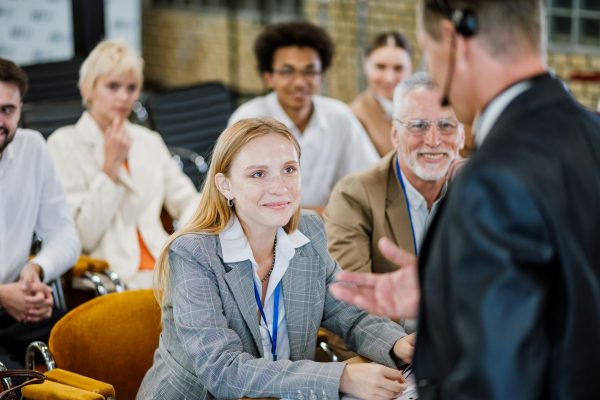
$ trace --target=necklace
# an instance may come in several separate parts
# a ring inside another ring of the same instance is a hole
[[[272,264],[269,270],[266,274],[261,280],[261,283],[263,283],[267,280],[268,280],[272,273],[275,265],[276,257],[276,250],[277,240],[277,236],[275,236],[272,259]]]

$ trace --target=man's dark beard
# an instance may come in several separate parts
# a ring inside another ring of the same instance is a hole
[[[15,135],[10,136],[10,131],[5,127],[0,127],[0,135],[5,135],[6,139],[4,143],[0,144],[0,160],[2,157],[2,155],[7,146],[8,146],[13,139]]]

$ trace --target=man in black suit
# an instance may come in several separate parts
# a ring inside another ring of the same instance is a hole
[[[462,122],[474,121],[477,151],[455,180],[428,233],[422,248],[418,281],[415,259],[386,242],[381,243],[382,251],[404,266],[396,273],[376,276],[341,273],[338,279],[344,282],[331,291],[337,296],[375,313],[404,318],[419,315],[415,368],[420,399],[588,399],[600,397],[600,189],[600,123],[597,117],[582,108],[546,70],[542,42],[542,0],[419,0],[419,40],[429,58],[432,77],[442,87]]]

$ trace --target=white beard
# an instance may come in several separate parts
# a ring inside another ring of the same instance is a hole
[[[455,158],[451,152],[447,150],[443,150],[441,153],[445,154],[446,162],[443,166],[433,166],[424,165],[418,162],[418,153],[424,152],[420,150],[415,150],[408,155],[405,159],[406,164],[419,179],[426,181],[437,181],[445,177],[452,161]]]

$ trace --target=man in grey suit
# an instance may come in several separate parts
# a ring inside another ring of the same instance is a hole
[[[355,283],[353,290],[340,286],[333,293],[377,313],[405,316],[420,314],[415,357],[415,370],[421,399],[596,399],[600,391],[600,265],[600,120],[576,102],[557,79],[547,72],[542,42],[543,10],[541,0],[420,0],[419,35],[434,78],[443,87],[459,118],[467,123],[475,119],[477,151],[458,176],[431,225],[420,256],[419,281],[414,258],[383,243],[384,250],[404,266],[394,274],[375,276],[340,275],[339,279]]]

